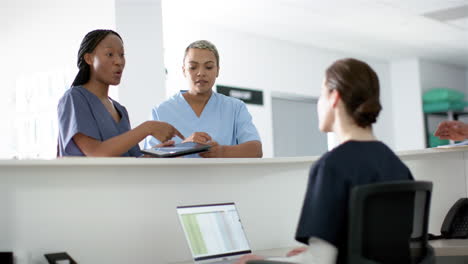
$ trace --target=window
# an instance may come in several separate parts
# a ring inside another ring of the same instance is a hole
[[[77,70],[61,69],[44,72],[24,73],[17,76],[15,85],[14,100],[13,127],[14,132],[9,145],[9,149],[7,156],[21,159],[34,158],[54,158],[56,155],[56,149],[58,132],[57,109],[57,104],[59,99],[70,85]]]

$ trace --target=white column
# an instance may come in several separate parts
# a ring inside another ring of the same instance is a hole
[[[119,102],[123,104],[128,110],[132,127],[135,127],[150,117],[152,107],[162,102],[165,98],[165,74],[163,58],[162,21],[161,0],[141,0],[137,1],[125,0],[116,0],[116,26],[118,33],[122,36],[124,43],[126,58],[126,68],[124,72],[122,81],[119,87]]]
[[[417,58],[405,60],[395,61],[391,63],[391,76],[392,98],[394,129],[394,142],[395,150],[408,150],[425,148],[425,137],[423,116],[422,107],[422,98],[420,78],[419,60]]]

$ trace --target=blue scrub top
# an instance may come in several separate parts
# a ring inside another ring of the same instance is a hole
[[[117,124],[109,112],[102,103],[98,97],[86,89],[82,86],[74,86],[65,92],[64,96],[59,100],[58,109],[59,130],[58,145],[58,152],[59,156],[85,156],[72,139],[75,134],[80,133],[100,141],[104,141],[124,133],[131,129],[127,110],[117,102],[109,98],[120,115],[121,119]],[[124,157],[136,157],[141,156],[139,145],[135,145],[127,152],[121,155]]]
[[[152,110],[152,120],[167,122],[172,125],[177,129],[187,138],[195,132],[207,132],[219,145],[235,145],[244,143],[250,141],[261,141],[256,128],[252,122],[252,118],[243,101],[214,92],[213,92],[204,109],[199,118],[183,96],[181,91]],[[149,148],[160,143],[155,137],[148,136],[145,141],[145,148]],[[176,137],[172,139],[177,143],[182,141],[180,138]]]

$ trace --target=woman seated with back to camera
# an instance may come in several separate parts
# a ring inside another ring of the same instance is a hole
[[[152,120],[166,122],[175,126],[182,134],[187,136],[182,142],[193,142],[211,145],[210,150],[200,154],[190,155],[190,157],[219,158],[254,157],[262,157],[262,146],[259,135],[245,104],[240,100],[214,92],[212,88],[219,73],[219,52],[211,42],[204,40],[200,40],[192,43],[186,48],[183,60],[182,70],[188,85],[188,91],[181,91],[159,105],[152,110]],[[145,148],[149,148],[162,142],[151,135],[145,139]],[[178,143],[183,140],[175,138],[174,142]]]
[[[319,100],[317,105],[318,111],[319,127],[322,132],[334,132],[339,140],[339,145],[322,156],[312,167],[309,174],[309,180],[296,233],[295,240],[310,246],[295,249],[288,253],[288,257],[282,260],[300,263],[345,263],[347,244],[348,202],[351,190],[356,186],[374,183],[401,180],[414,180],[410,171],[388,146],[377,139],[373,133],[372,124],[376,122],[381,106],[379,99],[379,81],[377,75],[371,67],[364,62],[354,59],[343,59],[335,62],[327,69]],[[254,255],[246,255],[237,263],[243,263],[251,259],[262,259]]]

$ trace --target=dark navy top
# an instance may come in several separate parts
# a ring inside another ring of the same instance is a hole
[[[394,152],[383,143],[378,141],[348,141],[323,155],[310,170],[308,184],[300,218],[296,233],[296,240],[307,244],[310,237],[317,237],[326,241],[338,248],[338,256],[337,263],[344,263],[347,251],[348,217],[348,208],[351,189],[355,186],[380,182],[400,180],[412,180],[413,176],[405,164],[396,156]]]
[[[58,109],[59,132],[58,143],[58,156],[85,156],[72,139],[75,134],[80,133],[100,141],[104,141],[118,135],[125,133],[131,129],[127,110],[117,102],[109,98],[118,112],[121,118],[119,122],[115,121],[98,97],[86,89],[82,86],[74,86],[65,92],[64,96],[59,100]],[[136,157],[141,156],[139,145],[135,145],[125,153],[121,155],[124,157]]]

